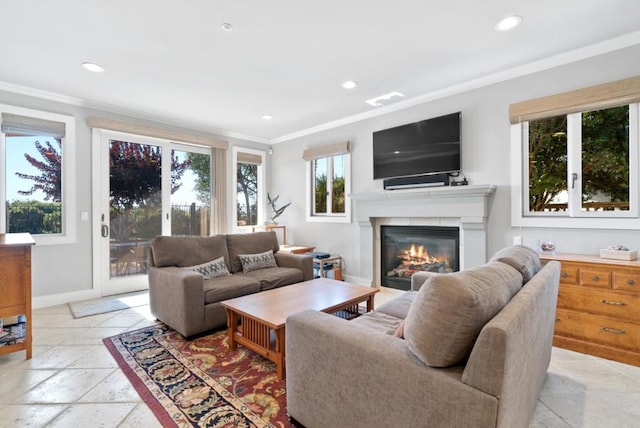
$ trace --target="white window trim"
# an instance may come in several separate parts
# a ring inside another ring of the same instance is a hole
[[[76,208],[77,204],[76,169],[76,143],[75,136],[76,130],[74,118],[70,116],[30,109],[0,104],[0,114],[4,112],[22,116],[64,123],[65,127],[65,134],[62,147],[63,154],[62,167],[62,233],[58,234],[34,234],[33,238],[37,245],[48,245],[71,244],[77,242],[77,217]],[[0,208],[1,217],[5,220],[7,215],[5,202],[6,198],[6,180],[3,172],[0,176],[0,194],[3,202]],[[4,163],[6,159],[6,144],[4,134],[0,132],[0,158],[2,162],[2,170],[6,171]],[[6,233],[5,221],[0,223],[0,233]]]
[[[266,152],[261,150],[252,149],[236,146],[234,146],[232,150],[232,202],[232,230],[238,233],[245,233],[252,232],[254,227],[258,227],[264,224],[266,220],[266,188],[265,184]],[[258,168],[258,201],[257,199],[258,210],[257,225],[238,226],[237,211],[237,161],[239,152],[247,153],[261,156],[262,160]]]
[[[546,215],[527,215],[528,189],[523,185],[528,182],[528,164],[524,158],[524,149],[528,132],[528,122],[512,124],[510,129],[511,137],[511,222],[514,227],[573,228],[626,229],[640,229],[640,217],[638,217],[638,194],[640,190],[638,186],[640,163],[639,149],[640,139],[640,110],[637,104],[630,104],[630,133],[629,137],[630,151],[630,208],[629,213],[586,213],[580,212],[580,208],[570,207],[569,212],[562,216]],[[573,171],[581,171],[580,158],[572,159],[579,150],[576,144],[577,138],[581,136],[578,130],[578,135],[568,141],[569,163],[579,159],[578,164],[574,163],[569,164],[567,182],[571,184],[571,175]],[[575,122],[580,113],[567,115],[569,120],[568,127]],[[581,195],[581,180],[574,190],[574,194]]]
[[[350,197],[351,189],[351,153],[345,153],[345,173],[345,213],[314,214],[314,199],[315,195],[314,188],[314,180],[312,163],[315,160],[306,161],[306,190],[307,194],[306,201],[306,222],[331,223],[351,223],[351,201]]]

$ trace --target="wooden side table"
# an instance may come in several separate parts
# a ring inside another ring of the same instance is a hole
[[[307,246],[285,245],[280,245],[280,249],[279,252],[287,253],[292,254],[305,254],[313,251],[315,247]]]
[[[332,271],[335,280],[342,280],[343,262],[343,258],[339,255],[332,255],[327,258],[313,258],[314,266],[314,270],[317,266],[319,270],[319,276],[325,278],[327,277],[327,272]]]
[[[0,355],[22,350],[26,350],[26,358],[30,359],[32,355],[32,321],[31,298],[31,246],[36,244],[29,233],[18,233],[16,234],[0,234],[0,318],[4,319],[8,317],[19,316],[19,322],[23,316],[25,323],[23,332],[20,321],[13,330],[4,326],[0,339]]]

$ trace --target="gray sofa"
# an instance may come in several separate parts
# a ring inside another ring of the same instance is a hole
[[[149,274],[150,309],[154,316],[186,337],[191,336],[226,325],[226,312],[219,302],[229,299],[265,290],[313,279],[313,265],[311,256],[278,253],[279,245],[275,232],[256,232],[258,233],[205,236],[158,236],[152,241]],[[272,251],[275,265],[245,272],[241,258],[245,255],[254,255]],[[221,262],[216,265],[209,264],[217,259]]]
[[[549,262],[542,269],[537,254],[527,247],[517,246],[502,250],[488,263],[480,267],[450,274],[417,274],[412,277],[413,290],[352,321],[347,321],[321,312],[307,311],[290,316],[286,322],[287,409],[292,421],[309,428],[334,426],[347,427],[497,427],[512,428],[529,426],[550,360],[560,269],[559,262]]]

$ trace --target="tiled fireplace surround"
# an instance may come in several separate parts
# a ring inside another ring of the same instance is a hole
[[[481,265],[486,262],[487,223],[490,201],[497,187],[493,185],[469,185],[452,187],[430,187],[421,189],[399,190],[354,194],[350,196],[355,203],[356,216],[360,229],[360,271],[363,279],[376,286],[380,285],[380,225],[443,226],[458,227],[460,235],[460,269]]]

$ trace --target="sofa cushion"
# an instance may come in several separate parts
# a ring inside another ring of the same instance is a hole
[[[226,236],[230,264],[228,264],[231,273],[242,272],[242,265],[238,255],[241,254],[256,254],[271,250],[275,253],[279,250],[279,246],[277,236],[273,230],[268,232],[259,232],[243,234],[230,234]]]
[[[378,311],[374,311],[372,312],[368,312],[350,321],[350,323],[369,329],[390,335],[393,335],[402,321],[403,320]]]
[[[402,319],[406,318],[411,304],[418,292],[415,291],[409,291],[383,304],[376,308],[376,312],[381,312],[394,317]]]
[[[253,278],[240,275],[228,275],[228,276],[213,278],[204,281],[204,288],[205,304],[209,304],[258,292],[260,291],[260,283]]]
[[[152,244],[153,262],[156,267],[164,267],[171,266],[186,267],[198,265],[221,257],[225,257],[225,261],[229,266],[229,258],[227,248],[227,241],[225,235],[217,235],[213,236],[159,236],[153,239]]]
[[[262,253],[254,254],[238,254],[238,258],[240,259],[242,265],[242,269],[244,273],[265,268],[278,267],[275,260],[273,250],[269,250]]]
[[[506,264],[495,261],[479,267],[458,272],[432,276],[418,292],[408,311],[404,329],[404,336],[411,350],[426,364],[433,367],[449,367],[460,363],[467,358],[482,327],[498,313],[522,286],[522,276],[517,270]]]
[[[261,290],[266,290],[303,281],[303,273],[300,269],[294,268],[274,267],[276,268],[268,268],[251,271],[247,273],[237,274],[236,275],[249,277],[259,282]]]
[[[184,269],[192,270],[201,273],[205,279],[213,278],[223,276],[230,275],[224,260],[224,257],[220,257],[216,259],[199,265],[186,267]]]
[[[507,264],[518,270],[523,275],[523,283],[527,283],[532,278],[540,271],[541,267],[539,256],[536,251],[529,247],[521,245],[517,245],[502,249],[495,253],[489,261],[499,261]]]

